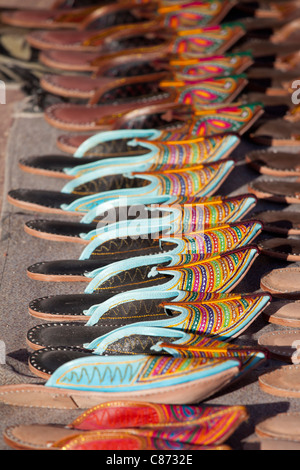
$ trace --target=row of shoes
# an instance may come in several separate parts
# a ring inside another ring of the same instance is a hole
[[[255,207],[260,196],[251,187],[249,193],[236,196],[217,196],[221,187],[236,167],[232,154],[240,143],[243,134],[256,127],[256,133],[271,117],[264,112],[265,105],[275,115],[274,104],[253,100],[264,93],[241,95],[264,69],[252,70],[255,54],[243,51],[249,34],[258,35],[272,24],[281,29],[296,15],[296,9],[262,5],[255,11],[245,2],[211,0],[206,2],[122,2],[71,7],[24,11],[19,9],[3,12],[2,22],[8,25],[31,29],[25,40],[40,52],[39,61],[54,70],[41,79],[43,90],[66,100],[45,109],[44,116],[49,125],[68,133],[58,137],[57,144],[67,155],[33,157],[20,161],[20,168],[29,173],[67,180],[60,192],[20,188],[9,192],[8,201],[22,210],[64,216],[65,220],[34,219],[26,223],[25,230],[30,236],[58,242],[81,243],[84,248],[79,259],[36,263],[26,269],[29,278],[45,282],[86,281],[85,291],[70,295],[41,296],[30,303],[29,312],[33,318],[47,321],[27,331],[27,343],[33,351],[29,359],[30,372],[46,381],[44,385],[20,384],[0,387],[0,402],[10,405],[56,409],[90,409],[83,416],[93,416],[93,427],[83,418],[69,426],[75,433],[54,432],[49,440],[49,427],[16,427],[6,430],[5,439],[14,448],[46,448],[49,444],[58,449],[182,449],[227,448],[226,440],[248,416],[245,407],[209,407],[203,402],[233,383],[243,384],[244,376],[267,361],[274,348],[266,340],[255,346],[242,346],[234,342],[267,308],[271,302],[270,288],[261,293],[234,293],[235,289],[250,270],[260,253],[254,242],[264,228],[260,221],[245,218]],[[270,373],[258,378],[263,390],[276,394],[267,384]],[[167,412],[157,421],[152,412],[162,407]],[[107,412],[112,412],[116,421],[106,421]],[[277,47],[275,32],[269,42]],[[239,52],[231,49],[241,40]],[[115,422],[113,431],[106,422]],[[275,441],[277,435],[267,435]]]

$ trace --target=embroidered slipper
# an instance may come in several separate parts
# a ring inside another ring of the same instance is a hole
[[[118,3],[108,4],[104,6],[92,6],[85,8],[78,8],[53,10],[40,10],[36,11],[26,10],[19,10],[11,12],[3,12],[1,19],[4,24],[32,29],[62,29],[67,28],[83,30],[92,29],[102,30],[116,25],[131,24],[144,20],[148,20],[152,18],[160,17],[164,19],[163,25],[179,29],[184,29],[219,24],[234,5],[234,2],[228,1],[218,1],[214,0],[214,2],[205,2],[181,3],[180,6],[176,5],[159,6],[151,2],[147,2],[140,5],[135,1],[129,1]]]
[[[234,166],[234,160],[225,160],[220,162],[204,165],[193,166],[188,170],[177,170],[165,172],[155,172],[133,173],[131,169],[139,171],[138,166],[131,168],[127,166],[115,170],[116,174],[111,169],[95,171],[71,181],[60,192],[22,189],[10,191],[8,195],[8,201],[13,205],[25,210],[58,214],[81,215],[103,202],[108,202],[119,197],[172,195],[170,196],[181,196],[186,187],[190,187],[189,193],[190,197],[208,197],[213,195],[228,177]]]
[[[97,237],[96,242],[92,248],[87,247],[80,260],[65,260],[45,262],[40,262],[28,267],[27,272],[28,277],[34,280],[49,282],[89,282],[88,273],[106,266],[114,261],[118,261],[141,255],[154,255],[166,253],[171,255],[182,254],[199,255],[199,259],[211,257],[251,244],[260,233],[263,225],[255,221],[250,221],[227,225],[221,225],[195,232],[187,233],[178,236],[162,235],[158,236],[152,235],[136,239],[134,235],[135,229],[130,235],[130,230],[126,230],[129,236],[125,237],[106,236],[106,243],[102,237]]]
[[[41,63],[53,69],[69,71],[98,71],[105,53],[105,54],[128,53],[142,54],[152,51],[164,51],[165,54],[183,56],[190,59],[226,53],[233,44],[245,34],[244,28],[241,24],[237,24],[217,26],[187,31],[188,32],[179,31],[174,40],[174,32],[165,32],[162,26],[154,23],[143,26],[131,28],[127,27],[115,34],[109,34],[110,41],[106,40],[102,41],[103,47],[100,43],[91,48],[90,53],[88,46],[81,46],[84,51],[61,50],[57,50],[57,45],[52,49],[42,51],[40,58]]]
[[[300,305],[300,301],[277,301],[272,302],[270,306],[266,308],[263,313],[266,318],[270,323],[291,328],[300,328],[300,311],[299,309]]]
[[[258,340],[258,344],[263,348],[269,351],[272,357],[279,360],[290,363],[299,363],[299,355],[297,351],[298,345],[300,345],[300,330],[294,329],[288,330],[282,330],[270,332],[260,336]]]
[[[281,413],[271,417],[261,422],[256,425],[255,430],[256,435],[262,438],[269,439],[274,443],[278,442],[282,442],[285,444],[285,448],[289,448],[290,444],[298,444],[297,450],[299,450],[299,443],[300,439],[299,432],[300,414],[297,412],[290,412],[286,413]]]
[[[240,373],[237,378],[255,368],[260,364],[266,361],[266,354],[263,349],[247,347],[240,347],[233,345],[229,345],[225,342],[207,338],[198,334],[189,334],[185,332],[180,332],[175,329],[170,331],[169,328],[152,327],[150,322],[146,330],[135,325],[131,328],[116,330],[102,338],[98,338],[90,345],[85,349],[61,346],[41,349],[31,354],[29,360],[29,367],[32,373],[46,380],[62,365],[73,360],[87,357],[92,354],[103,356],[117,356],[130,355],[134,356],[138,354],[149,355],[153,356],[157,353],[161,356],[165,355],[174,357],[223,358],[232,358],[239,359],[241,363]],[[195,350],[188,348],[187,343],[197,343]],[[181,345],[186,348],[184,352],[180,350]],[[92,345],[97,345],[96,350],[92,350]],[[175,341],[174,349],[171,347]]]
[[[179,255],[159,254],[155,256],[140,256],[126,260],[117,261],[86,274],[89,282],[84,292],[89,293],[100,292],[104,289],[113,293],[124,292],[124,286],[128,289],[156,286],[161,285],[162,290],[169,289],[191,290],[204,292],[204,287],[209,292],[226,292],[230,291],[238,284],[248,271],[259,253],[256,247],[247,246],[215,256],[204,258],[199,255]],[[204,269],[213,271],[204,278],[200,274]],[[199,276],[191,286],[188,276]],[[224,272],[217,274],[221,264]],[[122,288],[121,280],[124,284]]]
[[[262,174],[278,177],[300,176],[299,153],[294,153],[281,151],[261,150],[250,152],[250,153],[246,155],[246,160],[249,165]]]
[[[275,269],[270,272],[261,278],[261,288],[277,297],[281,297],[291,299],[299,299],[300,297],[299,280],[300,282],[300,271],[299,267],[291,267],[279,269]]]
[[[196,164],[215,162],[228,158],[240,143],[240,137],[228,134],[203,138],[189,140],[176,143],[168,142],[155,142],[138,140],[134,142],[130,142],[130,138],[124,138],[126,131],[120,134],[120,148],[128,140],[128,148],[132,144],[132,155],[127,156],[126,160],[121,157],[111,159],[103,157],[89,157],[79,158],[80,148],[74,157],[64,156],[50,156],[33,157],[25,159],[19,161],[19,167],[25,172],[44,176],[67,179],[73,179],[84,174],[89,171],[93,171],[101,167],[112,165],[118,165],[127,162],[143,163],[148,170],[153,171],[172,169],[179,168],[177,169],[187,168]],[[90,138],[90,145],[91,150],[95,149],[94,139]],[[87,154],[89,152],[88,148],[89,142],[84,143]],[[128,136],[135,134],[133,132],[128,131]]]
[[[259,385],[263,391],[274,396],[277,396],[289,398],[299,398],[300,394],[299,365],[287,365],[274,370],[259,377]]]
[[[254,194],[258,198],[285,204],[299,204],[300,200],[299,195],[300,186],[299,182],[282,179],[275,180],[275,179],[270,180],[264,179],[258,179],[251,183],[248,188],[249,192]]]
[[[166,103],[161,105],[150,106],[126,113],[114,126],[115,130],[134,129],[156,129],[157,135],[155,140],[166,141],[178,141],[202,137],[206,137],[228,133],[234,133],[241,136],[251,128],[264,112],[262,103],[242,104],[238,103],[224,104],[218,104],[212,107],[203,105],[202,111],[193,110],[185,105],[171,104]],[[64,152],[74,155],[78,151],[79,147],[92,137],[90,134],[71,135],[58,136],[57,143],[58,148]]]
[[[299,239],[287,238],[275,238],[263,240],[258,243],[258,246],[261,252],[266,255],[274,258],[278,258],[284,260],[292,262],[296,262],[300,261],[300,243]]]
[[[78,132],[79,131],[85,132],[118,128],[117,123],[121,116],[132,110],[152,104],[175,103],[191,106],[194,110],[199,110],[206,105],[230,103],[237,97],[247,84],[247,79],[243,75],[224,78],[220,77],[193,82],[160,81],[167,74],[163,73],[117,80],[107,79],[105,86],[97,90],[88,105],[83,105],[67,103],[60,103],[49,107],[45,110],[44,117],[50,125],[61,130]]]
[[[145,52],[142,56],[130,53],[122,55],[117,55],[107,58],[102,59],[98,71],[91,75],[44,74],[41,80],[41,87],[46,91],[52,94],[70,98],[78,98],[89,100],[94,96],[96,90],[103,86],[104,79],[143,75],[151,73],[156,73],[163,70],[172,72],[175,79],[183,81],[197,80],[205,80],[214,77],[230,76],[242,74],[246,69],[250,67],[253,61],[250,53],[230,54],[220,55],[195,59],[176,59],[170,60],[167,55],[159,51],[150,53]]]
[[[201,76],[183,76],[180,80],[180,73],[175,73],[172,69],[168,71],[168,68],[158,64],[152,71],[149,65],[146,75],[153,75],[154,80],[158,72],[165,72],[170,74],[170,80],[160,84],[162,91],[169,92],[174,102],[187,102],[187,97],[188,89],[191,97],[187,104],[192,104],[195,99],[195,94],[198,98],[196,102],[200,104],[209,104],[221,102],[232,102],[240,93],[247,84],[246,76],[241,74],[222,77],[221,74],[203,79]],[[130,83],[134,83],[132,78],[127,85],[125,80],[130,78],[127,76],[118,78],[114,84],[112,77],[102,77],[97,78],[85,76],[69,76],[64,74],[59,76],[51,75],[45,75],[41,84],[44,89],[52,94],[65,98],[70,98],[86,100],[88,104],[102,104],[107,102],[107,98],[112,101],[116,102],[130,98],[130,94],[139,92],[141,95],[141,90],[135,90],[131,91]],[[211,93],[211,99],[208,103],[205,93]],[[136,69],[136,76],[142,77],[139,69]],[[218,82],[215,84],[212,78]],[[147,96],[143,99],[147,102]],[[121,93],[120,86],[123,92]]]
[[[124,289],[131,291],[131,301],[132,299],[132,291],[138,290],[146,287],[157,289],[159,293],[165,290],[165,285],[172,290],[188,290],[194,288],[189,285],[185,285],[183,275],[179,284],[172,284],[168,276],[155,276],[154,280],[149,279],[148,276],[151,271],[151,266],[146,266],[133,270],[133,269],[125,271],[122,275],[111,279],[109,283],[104,283],[104,289],[100,286],[96,286],[91,282],[85,290],[85,294],[64,295],[45,297],[33,300],[29,305],[29,312],[32,317],[54,321],[70,321],[70,319],[76,321],[87,321],[87,316],[91,316],[92,310],[101,303],[109,300],[111,296],[124,293]],[[242,279],[247,273],[257,256],[257,250],[245,248],[233,253],[222,255],[216,259],[198,264],[199,268],[207,269],[208,274],[205,275],[211,280],[211,284],[207,284],[207,280],[201,276],[200,284],[193,290],[197,293],[196,288],[204,292],[208,291],[217,293],[230,292]],[[224,264],[224,272],[226,270],[218,284],[214,284],[214,276],[213,271],[219,269],[220,264]],[[197,267],[190,267],[187,271],[183,271],[182,274],[190,274],[192,283],[195,281],[193,272],[197,272]],[[120,277],[122,282],[125,274],[126,285],[118,284],[117,278]],[[127,282],[130,275],[131,283]]]
[[[84,156],[90,156],[107,155],[107,152],[112,152],[112,156],[131,156],[128,141],[118,142],[121,134],[130,132],[135,133],[142,132],[145,139],[145,133],[148,132],[148,140],[169,141],[177,141],[202,137],[202,130],[199,126],[203,125],[203,121],[206,117],[203,112],[193,110],[191,106],[165,102],[165,103],[148,106],[139,107],[124,114],[121,118],[119,115],[108,131],[97,132],[86,134],[82,133],[77,135],[71,134],[58,137],[57,141],[57,145],[63,152],[75,155],[85,147],[86,142],[90,143],[89,139],[94,138],[95,148],[88,148],[82,152]],[[239,125],[242,131],[243,126],[249,125],[261,115],[261,106],[259,105],[248,110],[246,121]],[[223,119],[224,107],[229,105],[217,105],[214,110],[209,110],[212,114],[216,113],[220,113]],[[107,125],[107,120],[98,124],[101,125]],[[243,112],[239,107],[237,112]],[[108,134],[110,139],[105,139]],[[118,138],[113,138],[115,134]],[[210,113],[207,113],[209,119]],[[105,140],[102,141],[103,135]],[[107,140],[109,141],[106,147]]]
[[[81,30],[96,29],[101,31],[114,26],[127,24],[131,25],[144,20],[148,20],[157,16],[158,12],[157,5],[149,3],[144,4],[142,8],[134,1],[127,1],[123,3],[114,3],[103,6],[92,6],[77,8],[42,10],[28,10],[4,11],[1,15],[2,24],[29,29],[50,30],[57,29],[61,30],[66,29]]]
[[[97,30],[77,31],[35,31],[27,35],[27,40],[30,45],[36,49],[45,51],[50,50],[74,52],[97,52],[98,56],[104,53],[109,53],[124,50],[127,38],[132,39],[129,42],[137,47],[137,41],[132,40],[140,34],[145,34],[153,28],[165,28],[163,19],[159,18],[153,20],[141,22],[136,24],[131,24],[107,28],[101,31]],[[237,22],[235,23],[223,23],[222,25],[208,26],[201,28],[193,27],[182,31],[178,30],[171,31],[174,37],[173,44],[168,51],[171,53],[176,53],[196,55],[209,55],[217,53],[224,53],[245,35],[245,29],[242,23]],[[126,47],[130,48],[129,43]]]
[[[188,300],[197,296],[187,292],[162,292],[149,298],[153,291],[144,292],[140,290],[133,293],[137,300],[131,300],[129,295],[115,296],[100,306],[94,305],[90,310],[92,315],[86,315],[87,324],[75,322],[48,323],[35,326],[27,332],[27,343],[30,348],[36,351],[45,351],[44,355],[34,354],[30,363],[32,368],[38,369],[40,375],[47,366],[47,360],[57,356],[56,365],[58,361],[65,361],[89,354],[93,351],[97,354],[109,355],[136,354],[152,354],[157,350],[154,345],[160,342],[176,343],[185,346],[185,341],[189,344],[190,338],[185,337],[187,333],[199,336],[211,337],[215,341],[229,341],[241,335],[261,314],[270,302],[270,296],[263,294],[244,294],[240,295],[228,294],[199,295],[199,301]],[[201,355],[195,344],[195,350],[183,351],[182,354],[188,356]],[[181,354],[176,349],[176,345],[164,352],[173,355]],[[177,302],[175,295],[181,297],[185,296],[184,302]],[[149,308],[153,304],[153,311],[143,311],[143,305]],[[46,361],[42,367],[38,357],[43,357]],[[113,300],[119,300],[119,305],[114,307]],[[215,357],[210,350],[208,357]],[[159,354],[165,354],[158,348]],[[170,302],[166,300],[169,296]]]
[[[253,64],[252,54],[247,51],[236,53],[215,54],[211,56],[188,58],[177,53],[170,57],[168,50],[168,37],[166,34],[166,43],[165,47],[146,47],[143,52],[136,50],[127,50],[123,52],[108,54],[102,56],[97,56],[95,60],[93,59],[96,54],[88,53],[70,53],[74,60],[73,66],[69,69],[67,64],[65,71],[81,71],[90,72],[91,74],[84,77],[79,77],[78,74],[69,76],[70,82],[65,81],[62,76],[53,72],[44,75],[41,79],[41,84],[44,89],[55,94],[61,94],[70,96],[71,93],[87,97],[88,88],[101,77],[120,77],[138,75],[152,72],[157,69],[171,70],[175,73],[177,78],[181,80],[192,78],[196,76],[200,79],[205,79],[217,76],[224,76],[237,75],[246,71]],[[51,60],[51,56],[41,52],[41,61]],[[80,69],[76,70],[76,57],[78,62],[81,58],[82,63],[79,64]],[[58,61],[58,69],[63,68],[63,64]],[[51,62],[51,68],[55,68]],[[162,37],[162,31],[159,37]]]
[[[105,402],[122,400],[181,405],[199,403],[215,393],[221,390],[233,380],[240,371],[240,361],[233,359],[210,359],[139,356],[108,357],[90,356],[90,357],[69,362],[56,370],[45,385],[30,385],[24,384],[5,386],[0,386],[0,402],[14,406],[60,409],[87,409]]]
[[[129,450],[134,451],[187,451],[221,451],[232,450],[229,446],[225,445],[211,446],[200,446],[176,440],[167,440],[168,432],[156,431],[139,430],[101,431],[90,431],[83,434],[79,432],[76,437],[56,442],[50,448],[50,450],[75,451],[102,451],[118,451],[122,450],[127,451]],[[182,431],[187,440],[192,431],[183,427]],[[165,438],[153,437],[160,435],[167,436]],[[116,456],[110,460],[119,461]]]
[[[219,445],[224,443],[248,417],[247,409],[242,406],[210,406],[206,405],[192,406],[179,406],[144,403],[120,402],[113,402],[99,405],[86,411],[72,422],[66,425],[42,425],[34,424],[7,427],[3,435],[5,442],[11,447],[18,450],[46,450],[62,439],[69,439],[93,431],[102,431],[145,428],[156,430],[171,428],[191,427],[198,426],[197,440],[204,446]],[[214,433],[217,428],[219,433]]]
[[[129,200],[121,200],[111,201],[109,209],[106,205],[100,205],[86,214],[79,223],[69,221],[36,219],[26,222],[24,229],[29,235],[48,240],[55,241],[73,242],[88,245],[99,229],[118,222],[135,219],[141,210],[145,218],[152,219],[154,206],[160,218],[163,214],[159,212],[160,205],[164,210],[164,215],[170,216],[176,212],[181,219],[184,212],[188,216],[182,225],[179,220],[174,227],[175,232],[186,233],[205,229],[223,223],[232,224],[244,218],[256,205],[257,199],[248,194],[235,197],[215,197],[200,199],[178,198],[165,196],[157,197],[141,198],[133,198]],[[144,250],[151,245],[151,237],[144,235],[143,239],[148,240],[144,244]],[[154,227],[154,233],[164,232],[161,227]],[[172,234],[169,218],[167,234]],[[167,213],[170,205],[172,212]],[[130,249],[130,242],[126,249]],[[141,225],[137,230],[141,231]],[[153,229],[149,232],[153,234]]]
[[[122,301],[125,290],[124,287],[116,285],[106,289],[96,288],[90,283],[83,294],[65,295],[52,296],[35,299],[29,304],[29,312],[33,317],[55,321],[70,321],[70,319],[76,321],[86,321],[88,316],[92,316],[93,312],[104,302],[108,302],[111,296],[120,294]],[[257,254],[254,250],[244,249],[239,251],[239,261],[231,254],[221,256],[218,260],[225,262],[224,265],[227,269],[227,273],[222,276],[222,280],[217,285],[213,285],[214,281],[214,275],[205,274],[212,281],[210,285],[203,275],[198,286],[202,293],[201,295],[193,286],[187,286],[181,282],[177,285],[171,285],[171,282],[162,285],[162,281],[170,279],[161,277],[151,284],[147,276],[147,285],[141,281],[130,286],[127,281],[126,289],[130,292],[132,302],[134,290],[135,296],[139,295],[139,290],[149,286],[153,296],[162,295],[161,291],[166,291],[165,286],[170,287],[172,297],[174,290],[179,291],[193,289],[194,295],[190,299],[191,302],[195,297],[195,292],[200,296],[204,293],[208,296],[208,292],[217,294],[228,293],[233,290],[232,283],[239,283],[235,278],[243,278],[250,268]],[[211,262],[203,262],[198,266],[207,270],[208,274],[212,270],[216,271],[220,264],[214,260]],[[138,281],[144,274],[141,269],[136,274],[132,281]],[[193,269],[187,269],[186,273],[191,275],[191,282],[196,282],[193,276]],[[243,265],[243,255],[247,258],[246,263]],[[158,290],[157,294],[153,294],[153,287]],[[130,270],[126,273],[134,275],[134,271]],[[149,267],[143,270],[149,273]],[[144,289],[140,295],[146,295]],[[158,307],[151,306],[153,311]],[[233,267],[230,263],[236,263]],[[194,269],[197,275],[197,270]],[[174,296],[178,294],[175,292]]]

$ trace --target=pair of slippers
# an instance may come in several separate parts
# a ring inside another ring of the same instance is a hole
[[[205,198],[213,196],[228,177],[234,166],[234,160],[224,160],[215,163],[200,165],[195,164],[187,169],[177,169],[165,171],[145,171],[137,165],[123,164],[116,168],[106,167],[90,172],[76,178],[65,185],[61,191],[18,189],[10,191],[8,195],[9,202],[15,206],[25,210],[63,215],[82,216],[101,203],[108,203],[118,198],[141,197],[146,201],[148,197],[169,196],[180,199],[186,188],[190,188],[189,194],[190,198]]]
[[[88,410],[79,416],[71,423],[60,425],[49,424],[44,426],[35,424],[15,426],[7,428],[4,433],[4,439],[11,448],[19,450],[47,450],[51,449],[60,450],[86,450],[91,449],[96,450],[119,449],[130,450],[229,450],[226,442],[248,417],[247,408],[240,406],[210,406],[206,405],[190,406],[179,406],[129,402],[120,402],[104,403]]]

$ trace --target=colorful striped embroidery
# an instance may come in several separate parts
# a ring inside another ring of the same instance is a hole
[[[213,136],[199,140],[191,141],[184,141],[176,143],[143,141],[137,140],[140,145],[149,144],[149,148],[157,148],[157,153],[150,170],[161,171],[168,171],[169,169],[182,168],[187,165],[203,163],[213,163],[226,157],[230,150],[231,150],[236,146],[239,141],[235,136],[227,135],[223,136]]]
[[[240,92],[242,88],[246,85],[247,81],[243,76],[238,76],[236,77],[230,77],[206,79],[198,83],[185,82],[162,82],[161,87],[169,89],[176,88],[178,94],[176,101],[181,104],[191,105],[196,110],[201,109],[203,105],[209,105],[215,103],[220,103],[229,102],[233,100],[236,94]]]
[[[157,428],[171,426],[194,425],[196,424],[209,427],[211,433],[213,433],[213,428],[208,426],[212,422],[228,422],[225,418],[243,415],[247,413],[244,407],[236,406],[231,407],[221,406],[210,406],[202,404],[198,406],[180,405],[168,405],[162,404],[129,402],[111,402],[102,404],[90,409],[77,418],[69,427],[79,430],[93,430],[121,428],[149,427],[153,427]],[[204,435],[208,437],[208,433]]]
[[[63,450],[79,450],[83,451],[92,450],[96,451],[105,450],[122,450],[126,451],[131,450],[139,450],[178,451],[213,450],[231,450],[228,446],[224,445],[212,446],[199,446],[175,440],[169,441],[165,439],[160,439],[145,435],[146,434],[138,430],[127,430],[125,431],[114,432],[104,431],[93,431],[78,435],[74,438],[63,440],[55,443],[52,447]]]
[[[203,166],[185,171],[176,170],[162,173],[151,172],[141,173],[141,177],[146,176],[150,177],[150,181],[154,177],[157,182],[156,194],[164,194],[180,196],[190,195],[193,196],[210,196],[215,192],[215,188],[223,178],[228,176],[229,172],[233,169],[233,161],[229,161],[225,163],[217,163]],[[136,174],[137,178],[140,174]]]
[[[246,125],[250,123],[258,112],[262,109],[260,105],[229,106],[211,110],[205,110],[201,116],[200,112],[195,118],[190,128],[190,133],[195,136],[205,136],[223,133],[227,133],[240,132]]]
[[[164,268],[157,267],[157,273],[163,274],[174,275],[174,283],[171,288],[180,290],[200,292],[214,292],[219,293],[224,292],[228,292],[233,289],[235,285],[239,282],[258,254],[257,248],[242,248],[233,252],[220,255],[205,261],[201,261],[197,260],[197,255],[182,256],[182,262],[177,261],[176,266]]]
[[[225,24],[216,26],[206,27],[197,30],[183,31],[178,31],[177,37],[174,41],[170,51],[172,53],[182,54],[186,57],[192,57],[194,56],[199,57],[199,55],[206,56],[217,53],[223,53],[234,43],[245,34],[245,29],[241,24],[235,23],[237,24]]]
[[[174,242],[179,245],[171,252],[177,254],[197,254],[201,260],[223,253],[227,252],[248,244],[252,242],[258,235],[262,229],[262,226],[259,222],[249,222],[241,223],[236,225],[219,227],[208,229],[204,229],[203,232],[186,234],[182,237],[176,238],[176,234],[174,237],[162,237],[162,242]]]
[[[251,55],[243,53],[239,54],[231,54],[216,56],[212,56],[207,58],[186,60],[174,60],[170,61],[170,64],[174,70],[175,76],[178,80],[182,80],[205,79],[213,77],[224,77],[242,73],[251,65],[252,61]]]
[[[46,383],[45,386],[82,390],[101,391],[134,391],[157,387],[171,386],[177,384],[181,384],[191,380],[196,380],[222,372],[225,370],[239,368],[239,363],[233,359],[176,358],[164,356],[138,356],[103,357],[92,355],[86,359],[78,359],[70,362],[57,369]]]
[[[174,221],[178,228],[178,232],[184,234],[193,233],[213,227],[222,223],[226,223],[239,218],[243,211],[245,206],[241,200],[236,200],[232,199],[227,201],[213,203],[191,204],[186,203],[182,209],[178,219]]]
[[[164,6],[159,9],[160,15],[163,15],[165,25],[176,30],[205,26],[209,24],[222,13],[224,7],[224,3],[220,1],[215,1],[211,2],[191,2],[187,4],[172,6]]]
[[[246,325],[260,314],[270,300],[270,296],[258,295],[237,295],[235,298],[229,299],[201,302],[180,302],[162,303],[165,309],[175,312],[181,312],[180,316],[174,318],[172,326],[169,321],[168,327],[179,328],[185,331],[200,334],[231,338],[240,331]],[[193,337],[190,341],[183,345],[182,352],[183,356],[209,357],[228,357],[227,352],[228,345],[225,347],[223,343],[218,344],[218,340]],[[177,346],[181,354],[181,345],[174,345],[176,350]],[[205,351],[206,348],[211,348],[214,352]],[[237,356],[242,357],[242,351]],[[221,355],[218,349],[223,350]],[[244,355],[247,356],[247,348]]]

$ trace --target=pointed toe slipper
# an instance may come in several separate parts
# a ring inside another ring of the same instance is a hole
[[[173,103],[177,101],[176,97],[180,96],[178,92],[175,88],[164,88],[160,83],[169,76],[169,72],[159,72],[148,75],[134,77],[120,78],[103,78],[99,87],[94,89],[94,93],[85,105],[66,103],[54,105],[49,107],[45,110],[44,117],[49,124],[55,127],[66,131],[77,132],[93,132],[116,127],[116,130],[120,128],[119,123],[120,117],[130,111],[150,105],[169,103]],[[232,88],[236,88],[240,86],[240,79],[233,79]]]
[[[170,332],[169,329],[158,327],[154,328],[150,326],[147,330],[147,333],[143,332],[143,328],[135,327],[129,331],[116,330],[110,335],[97,339],[98,346],[94,354],[102,356],[117,356],[130,355],[134,356],[140,354],[152,356],[157,354],[161,356],[214,358],[231,358],[240,359],[241,365],[240,376],[256,367],[266,360],[268,354],[266,349],[235,346],[219,340],[209,339],[204,336],[189,334],[175,330]],[[39,377],[47,380],[62,365],[73,360],[86,357],[91,354],[91,350],[61,346],[54,348],[43,348],[31,354],[29,360],[29,367],[32,373]],[[175,343],[173,348],[173,340]]]
[[[244,247],[252,243],[261,232],[262,226],[259,222],[254,221],[250,221],[246,223],[234,224],[227,226],[218,226],[203,231],[200,235],[196,233],[191,233],[184,237],[156,238],[151,235],[147,238],[137,239],[130,237],[115,237],[102,244],[99,238],[99,244],[87,259],[77,260],[62,260],[37,263],[28,267],[27,274],[31,279],[40,281],[51,282],[89,282],[91,279],[87,276],[94,271],[105,267],[113,262],[124,260],[129,257],[146,256],[154,256],[160,254],[176,255],[180,249],[180,254],[198,254],[202,249],[203,255],[203,259],[216,256],[240,248]],[[219,240],[227,240],[221,244]]]
[[[88,409],[71,423],[64,425],[54,425],[50,424],[42,425],[35,424],[12,426],[5,429],[4,438],[7,444],[15,450],[48,450],[58,442],[70,440],[71,438],[85,435],[89,432],[96,431],[104,431],[116,430],[118,437],[121,430],[137,430],[142,427],[155,432],[166,429],[175,430],[184,430],[188,427],[192,432],[198,427],[197,436],[194,436],[194,442],[205,446],[220,445],[227,441],[230,437],[248,417],[247,408],[240,406],[210,406],[206,405],[190,406],[177,406],[146,403],[122,402],[102,403],[104,404]],[[219,433],[214,433],[217,428]]]
[[[204,165],[196,165],[186,170],[172,170],[164,172],[139,172],[139,166],[133,165],[133,168],[127,165],[118,167],[118,169],[100,169],[77,178],[66,185],[59,191],[19,189],[10,191],[7,197],[9,203],[25,210],[36,212],[42,212],[65,215],[82,216],[100,204],[117,198],[130,196],[143,197],[160,196],[164,195],[181,197],[188,185],[192,188],[189,193],[190,197],[206,198],[214,195],[233,170],[235,163],[232,159]]]
[[[132,334],[139,329],[145,336],[148,327],[159,328],[167,328],[171,333],[171,337],[177,337],[182,335],[182,331],[196,334],[213,336],[217,339],[227,341],[231,338],[241,335],[249,326],[264,310],[270,302],[270,296],[263,294],[253,295],[247,294],[236,296],[232,295],[222,296],[213,295],[210,303],[208,294],[198,301],[176,303],[176,292],[170,303],[166,304],[163,293],[159,296],[153,294],[154,300],[139,298],[138,292],[134,294],[138,299],[120,303],[118,308],[108,307],[98,304],[92,306],[89,311],[85,311],[87,323],[82,325],[78,322],[41,324],[29,330],[27,334],[28,345],[34,350],[66,346],[68,348],[83,348],[89,345],[87,349],[100,351],[100,338],[119,329],[121,340],[110,349],[118,354],[126,350],[130,353],[132,345],[146,349],[153,346],[154,342],[153,338],[145,338],[144,344],[139,337],[133,338],[131,342],[126,339],[126,333]],[[227,326],[225,314],[218,316],[218,312],[221,308],[228,312],[229,322]],[[189,324],[198,312],[204,322],[194,320],[194,325]],[[212,311],[210,325],[204,323],[209,311]],[[150,312],[142,307],[149,309],[152,304],[154,309]],[[114,301],[122,296],[115,296]],[[218,324],[218,317],[222,323]],[[103,310],[103,316],[99,316]]]
[[[0,386],[0,402],[8,405],[17,406],[53,409],[86,409],[109,401],[128,400],[132,401],[183,405],[199,403],[225,387],[236,377],[240,369],[240,362],[234,359],[218,359],[178,358],[154,356],[138,356],[108,357],[91,356],[66,363],[57,370],[44,385],[27,384]]]
[[[102,86],[96,90],[86,105],[77,105],[61,103],[51,106],[45,110],[45,118],[50,125],[59,129],[74,132],[92,132],[111,128],[120,129],[121,116],[131,111],[151,105],[167,103],[175,103],[192,106],[196,109],[206,105],[231,103],[246,85],[247,81],[243,75],[237,76],[216,78],[188,83],[182,81],[168,80],[168,73],[163,72],[137,77],[132,77],[114,80],[108,78],[103,80]]]
[[[24,228],[26,233],[35,237],[55,241],[71,242],[88,245],[97,232],[102,227],[106,227],[108,223],[114,224],[116,221],[125,220],[127,221],[136,217],[136,209],[140,210],[140,205],[135,206],[134,201],[129,206],[125,204],[123,214],[116,209],[112,211],[111,220],[109,212],[103,211],[99,208],[97,213],[91,211],[87,214],[87,218],[82,218],[80,222],[74,222],[67,220],[52,220],[36,219],[26,222]],[[245,218],[248,213],[254,208],[257,202],[256,198],[251,195],[240,195],[242,196],[226,198],[219,197],[196,201],[190,204],[190,209],[184,206],[184,201],[167,199],[161,200],[154,198],[152,204],[176,204],[179,209],[179,214],[188,214],[190,210],[195,211],[199,214],[199,220],[202,225],[194,224],[190,227],[185,226],[184,231],[186,234],[190,232],[195,232],[222,224],[232,224]],[[147,206],[142,199],[143,210],[146,210]],[[143,249],[149,248],[146,239]],[[136,248],[128,246],[130,251]],[[149,219],[154,214],[149,212]],[[104,221],[100,216],[104,214]],[[170,234],[170,227],[168,226],[169,234]],[[151,199],[147,199],[148,204]],[[114,251],[111,246],[110,251]],[[153,242],[155,237],[152,236]],[[141,239],[138,243],[142,243]]]
[[[187,168],[196,164],[220,161],[229,157],[235,148],[239,145],[240,141],[239,137],[234,135],[227,134],[223,136],[215,136],[204,138],[198,141],[183,142],[182,145],[169,143],[157,143],[150,141],[140,141],[136,144],[138,148],[132,147],[132,152],[124,162],[129,163],[137,163],[143,162],[146,168],[150,170],[178,169]],[[46,156],[35,157],[19,160],[19,166],[24,172],[50,177],[68,179],[74,179],[86,173],[108,165],[118,165],[122,163],[122,157],[120,154],[117,159],[98,156],[90,157],[86,156],[80,157],[78,151],[75,157],[50,155]],[[92,153],[97,151],[97,145],[94,145],[90,150],[88,142],[85,142],[86,153]],[[108,142],[108,148],[111,142]]]
[[[206,446],[191,444],[187,443],[184,439],[182,441],[174,440],[170,440],[175,433],[158,431],[135,429],[130,429],[95,431],[88,431],[84,433],[74,431],[74,435],[70,432],[61,433],[68,436],[50,444],[47,446],[44,441],[35,439],[33,443],[27,440],[19,442],[12,441],[12,437],[8,428],[5,438],[7,443],[18,450],[51,450],[74,451],[86,451],[91,450],[96,451],[105,451],[109,450],[120,451],[122,450],[127,451],[190,451],[229,451],[232,449],[225,444],[213,446]],[[49,433],[49,426],[46,429],[41,426],[37,429],[33,426],[34,430],[43,433]],[[192,430],[183,428],[182,431],[188,436]],[[32,434],[31,429],[27,429],[29,433]],[[55,435],[59,437],[59,431]],[[178,429],[178,436],[180,432]]]

